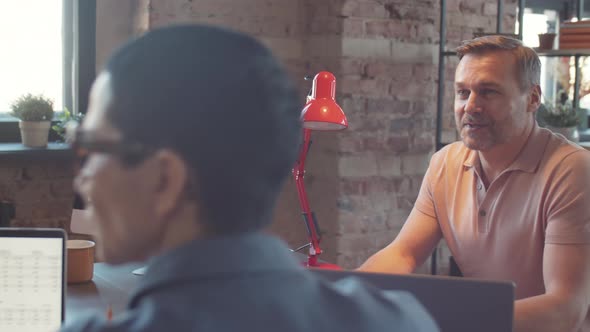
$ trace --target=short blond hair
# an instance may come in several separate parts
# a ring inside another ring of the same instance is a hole
[[[516,60],[521,89],[525,90],[532,87],[540,84],[541,63],[539,58],[535,51],[529,47],[523,45],[521,41],[516,39],[498,35],[491,35],[476,38],[466,41],[456,49],[457,54],[460,60],[467,54],[484,54],[492,52],[503,51],[510,52]]]

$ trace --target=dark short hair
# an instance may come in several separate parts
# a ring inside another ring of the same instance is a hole
[[[120,130],[124,138],[159,148],[170,148],[181,156],[194,174],[195,181],[194,198],[200,205],[202,225],[211,233],[233,233],[257,230],[271,222],[274,205],[283,183],[295,161],[301,138],[300,110],[303,103],[285,71],[268,49],[251,37],[217,27],[194,25],[181,25],[154,30],[125,45],[112,56],[105,67],[110,76],[113,101],[106,114],[113,126]]]
[[[524,90],[540,84],[541,63],[539,57],[533,49],[524,46],[520,40],[499,35],[490,35],[476,38],[466,41],[456,49],[457,54],[460,60],[467,54],[484,54],[497,51],[506,51],[511,53],[514,57],[516,61],[520,86]]]

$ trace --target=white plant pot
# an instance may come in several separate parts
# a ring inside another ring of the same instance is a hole
[[[19,125],[21,136],[22,144],[28,147],[46,147],[48,142],[49,128],[50,130],[51,122],[49,121],[19,121]]]
[[[577,128],[577,126],[569,127],[559,127],[547,126],[547,128],[554,132],[562,135],[567,139],[573,142],[579,143],[579,132]]]

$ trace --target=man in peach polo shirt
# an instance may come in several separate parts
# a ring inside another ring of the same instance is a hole
[[[534,115],[541,102],[540,75],[540,61],[534,51],[516,40],[498,36],[487,36],[468,41],[457,49],[460,60],[455,77],[455,120],[463,142],[452,143],[433,155],[414,207],[399,235],[392,243],[368,259],[359,269],[366,271],[396,273],[411,273],[425,261],[441,238],[445,239],[464,276],[468,277],[514,281],[516,285],[515,331],[590,331],[589,303],[590,295],[590,153],[565,139],[537,125]]]

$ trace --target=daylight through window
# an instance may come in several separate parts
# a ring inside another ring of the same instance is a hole
[[[9,105],[19,96],[26,93],[42,94],[54,101],[54,108],[60,111],[63,107],[63,42],[62,25],[63,19],[62,0],[20,0],[16,1],[0,1],[0,41],[2,41],[2,51],[0,55],[0,114],[9,111]]]

